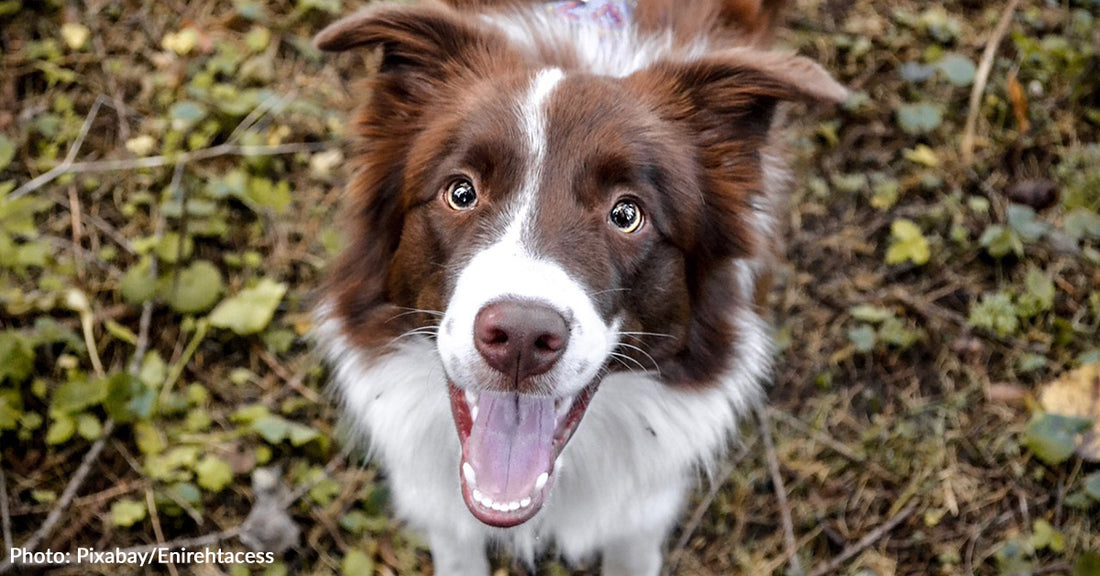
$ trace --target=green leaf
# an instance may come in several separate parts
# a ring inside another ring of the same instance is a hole
[[[189,259],[194,249],[194,240],[189,236],[181,236],[175,232],[166,232],[156,244],[154,248],[157,256],[162,263],[174,264],[181,260],[185,260]]]
[[[894,317],[894,313],[888,309],[868,304],[863,304],[852,307],[848,310],[852,317],[863,322],[874,323],[878,323]]]
[[[924,103],[904,104],[898,108],[896,117],[899,125],[904,132],[910,135],[921,135],[929,133],[939,127],[942,123],[942,111],[936,106]]]
[[[139,371],[138,378],[147,386],[153,389],[159,389],[164,382],[168,375],[168,367],[158,352],[154,350],[146,354],[143,360]]]
[[[246,193],[254,208],[268,208],[280,213],[284,212],[291,202],[292,198],[290,193],[289,182],[282,180],[276,184],[267,178],[253,177],[249,181]]]
[[[21,383],[31,375],[34,365],[35,355],[31,342],[24,336],[13,330],[0,331],[0,383],[6,382]]]
[[[4,134],[0,133],[0,170],[2,170],[10,164],[15,155],[16,149],[14,142]]]
[[[948,55],[935,65],[944,75],[950,83],[961,87],[971,85],[975,79],[976,69],[974,62],[965,56],[954,53]]]
[[[1009,228],[999,225],[990,225],[983,233],[980,239],[981,244],[992,257],[1001,258],[1011,253],[1022,256],[1024,252],[1024,247],[1022,242],[1015,232]]]
[[[978,304],[971,309],[967,322],[972,326],[991,330],[1001,337],[1007,337],[1015,334],[1019,325],[1018,316],[1010,296],[1003,292],[984,294]]]
[[[375,564],[372,558],[360,549],[351,549],[345,555],[341,563],[341,574],[344,576],[357,576],[361,575],[374,574],[375,570]]]
[[[1030,318],[1049,310],[1053,307],[1055,295],[1055,288],[1052,279],[1041,270],[1030,266],[1025,281],[1026,291],[1017,298],[1017,314],[1022,318]]]
[[[1035,521],[1033,525],[1033,532],[1031,537],[1028,542],[1034,550],[1039,550],[1048,549],[1054,552],[1062,552],[1065,546],[1064,537],[1061,533],[1057,531],[1045,520],[1040,519]]]
[[[912,149],[903,150],[903,157],[909,161],[919,165],[931,168],[935,168],[939,166],[940,161],[938,156],[934,150],[925,144],[919,144]]]
[[[83,438],[90,441],[97,440],[102,434],[102,425],[96,417],[88,413],[81,413],[76,418],[76,432]]]
[[[45,441],[49,445],[58,445],[68,441],[72,437],[76,430],[76,423],[74,419],[66,414],[57,414],[54,418],[47,430]]]
[[[11,199],[0,197],[0,229],[5,231],[15,236],[26,237],[36,237],[39,233],[39,229],[35,219],[35,215],[48,209],[52,205],[51,201],[43,197],[30,195],[19,198]]]
[[[185,132],[189,130],[206,118],[208,113],[205,107],[197,102],[189,101],[183,101],[175,103],[170,109],[169,113],[172,129],[181,132]]]
[[[259,418],[252,422],[251,428],[267,441],[269,444],[277,444],[283,441],[287,436],[290,422],[283,418],[275,415],[268,414]]]
[[[341,0],[298,0],[296,3],[299,8],[304,11],[314,9],[334,15],[340,14],[342,10],[342,4]]]
[[[300,447],[321,436],[319,432],[311,427],[298,423],[290,422],[288,428],[288,434],[291,445],[296,447]]]
[[[74,414],[100,404],[107,398],[108,388],[108,379],[104,378],[88,381],[82,378],[76,378],[61,384],[54,393],[51,405],[51,413]]]
[[[166,301],[175,311],[184,314],[193,314],[206,311],[216,303],[224,290],[224,282],[220,271],[214,264],[204,260],[198,260],[178,273],[178,277],[173,279],[170,275],[166,280]]]
[[[1043,236],[1049,230],[1050,225],[1043,220],[1039,219],[1035,211],[1029,206],[1014,203],[1009,205],[1006,211],[1007,220],[1009,227],[1013,229],[1020,237],[1024,242],[1034,242]]]
[[[1100,472],[1095,472],[1085,477],[1084,482],[1084,490],[1087,495],[1095,501],[1100,502]]]
[[[138,378],[126,373],[118,373],[108,378],[108,392],[104,406],[109,415],[118,422],[125,423],[148,419],[152,415],[156,402],[156,392]]]
[[[253,52],[260,52],[267,48],[271,40],[271,33],[269,29],[262,26],[254,25],[245,36],[245,44],[248,49]]]
[[[13,430],[18,427],[23,411],[23,405],[21,396],[17,390],[0,389],[0,432],[7,430]]]
[[[214,493],[219,492],[232,482],[233,478],[233,474],[231,466],[223,460],[214,456],[205,456],[195,467],[196,479],[199,486],[208,491]]]
[[[1032,372],[1047,366],[1048,362],[1047,358],[1041,354],[1029,353],[1025,353],[1017,359],[1017,370],[1022,373]]]
[[[1100,553],[1094,552],[1084,552],[1076,561],[1072,572],[1072,576],[1100,576]]]
[[[849,329],[848,334],[849,341],[852,343],[856,351],[860,353],[867,353],[873,350],[877,341],[875,330],[870,326],[866,324],[861,324],[856,327]]]
[[[910,261],[917,265],[922,265],[927,263],[930,257],[930,248],[927,240],[923,235],[919,227],[913,222],[907,219],[896,219],[891,226],[892,242],[886,253],[886,263],[891,265]]]
[[[901,319],[892,316],[883,322],[878,331],[878,337],[887,344],[892,345],[901,349],[906,349],[919,340],[923,333],[919,330],[909,329]]]
[[[1086,239],[1100,239],[1100,215],[1093,211],[1086,208],[1075,208],[1064,217],[1063,226],[1066,234],[1072,238],[1079,240]]]
[[[144,502],[128,498],[122,498],[111,505],[111,518],[114,525],[120,527],[130,527],[146,518],[147,512],[146,504]]]
[[[167,445],[160,431],[153,423],[146,421],[134,423],[133,430],[136,445],[142,454],[149,455],[158,454],[164,451]]]
[[[1070,417],[1054,414],[1039,413],[1032,417],[1027,426],[1024,434],[1024,443],[1038,458],[1047,464],[1053,466],[1063,463],[1074,453],[1076,436],[1090,429],[1092,425],[1091,421],[1087,419]]]
[[[157,282],[152,273],[150,260],[144,257],[135,265],[130,267],[120,280],[119,287],[120,292],[125,302],[134,305],[142,304],[152,299],[156,295]]]
[[[263,277],[254,287],[243,290],[236,296],[224,300],[212,311],[209,318],[212,326],[229,329],[240,335],[254,334],[264,329],[270,322],[287,289],[286,285]]]

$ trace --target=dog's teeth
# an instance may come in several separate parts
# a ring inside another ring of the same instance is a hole
[[[538,491],[543,489],[547,483],[549,478],[549,474],[545,472],[537,477],[535,485],[535,490]]]
[[[474,489],[472,493],[474,500],[480,503],[484,503],[485,499],[484,495],[478,490]]]
[[[509,512],[513,512],[519,509],[521,507],[520,506],[519,502],[510,502],[507,507]]]
[[[472,406],[477,405],[478,397],[476,393],[470,390],[465,390],[465,398],[468,404]]]
[[[478,407],[475,405],[470,407],[470,411],[471,419],[472,421],[476,421],[478,413]]]
[[[468,485],[472,486],[476,484],[476,476],[474,471],[472,467],[468,462],[463,462],[462,469],[463,475]]]
[[[567,416],[572,406],[573,397],[557,400],[556,407],[556,415],[558,422],[559,422]]]
[[[531,498],[527,497],[529,498],[525,498],[519,502],[519,507],[524,508],[528,507],[531,503]]]

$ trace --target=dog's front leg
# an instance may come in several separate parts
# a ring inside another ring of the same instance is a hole
[[[636,534],[631,537],[619,540],[605,547],[603,553],[602,576],[658,576],[662,565],[662,557],[661,548],[665,534],[663,530]]]
[[[462,538],[450,532],[436,529],[429,532],[429,543],[433,559],[434,573],[438,576],[489,576],[490,568],[486,553],[486,548],[484,540],[478,537],[470,538]]]

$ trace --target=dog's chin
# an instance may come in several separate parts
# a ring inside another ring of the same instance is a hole
[[[509,528],[526,522],[537,514],[545,502],[554,483],[561,453],[580,423],[598,386],[598,381],[593,382],[571,397],[541,396],[509,392],[463,390],[449,381],[450,403],[462,450],[459,473],[463,498],[471,513],[480,521],[490,526]]]

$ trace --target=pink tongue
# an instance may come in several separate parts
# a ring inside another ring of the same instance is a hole
[[[532,396],[523,394],[484,391],[479,394],[478,414],[468,438],[466,456],[476,475],[476,487],[496,502],[515,502],[531,495],[538,475],[549,471],[555,425],[555,403],[553,398]]]

